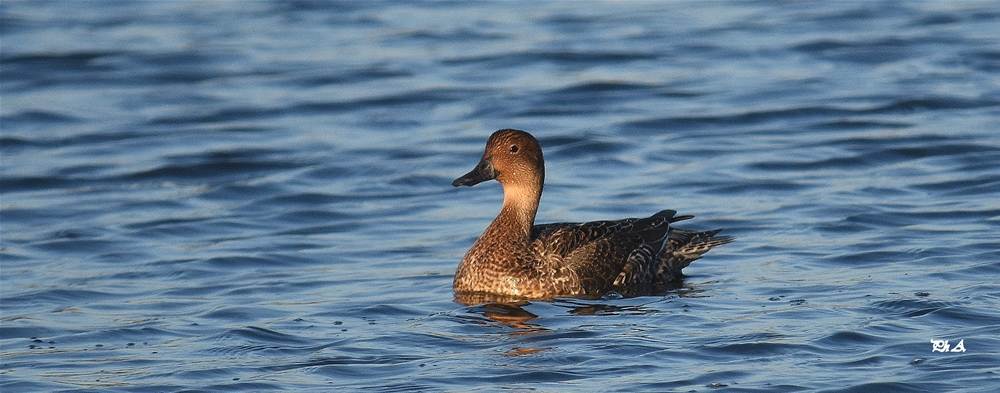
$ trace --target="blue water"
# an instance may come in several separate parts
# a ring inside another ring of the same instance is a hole
[[[537,2],[2,2],[0,32],[0,391],[168,391],[779,391],[993,391],[1000,382],[1000,8],[994,2]],[[508,126],[533,132],[545,149],[548,176],[538,222],[613,219],[648,215],[665,208],[697,216],[684,229],[721,229],[738,239],[689,266],[684,287],[663,297],[470,305],[455,302],[450,283],[461,256],[498,211],[502,193],[495,182],[458,190],[449,183],[475,166],[489,133]],[[931,340],[948,340],[949,352],[934,351]]]

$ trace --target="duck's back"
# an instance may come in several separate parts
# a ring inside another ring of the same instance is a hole
[[[672,231],[670,224],[693,216],[675,216],[676,212],[672,210],[665,210],[647,218],[632,218],[614,221],[599,221],[583,223],[560,223],[537,225],[532,228],[532,242],[540,261],[563,264],[575,272],[584,292],[590,295],[602,295],[612,289],[632,293],[637,290],[642,291],[662,280],[663,272],[672,270],[660,263],[662,253]]]

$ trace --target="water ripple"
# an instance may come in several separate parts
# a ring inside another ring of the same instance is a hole
[[[978,391],[995,380],[1000,288],[990,279],[1000,274],[997,116],[1000,112],[998,12],[983,3],[628,3],[582,7],[566,4],[305,2],[211,3],[4,2],[0,27],[3,104],[0,108],[0,346],[4,391],[118,390],[123,391],[293,391],[304,390],[445,391],[520,390],[565,391]],[[684,229],[723,229],[738,240],[693,263],[682,286],[655,296],[525,302],[485,297],[456,298],[450,287],[455,264],[498,211],[502,196],[495,182],[457,190],[449,182],[475,166],[490,131],[508,126],[532,131],[545,149],[547,183],[537,218],[543,222],[637,217],[667,208],[697,216]],[[932,352],[931,339],[964,342],[966,352]]]

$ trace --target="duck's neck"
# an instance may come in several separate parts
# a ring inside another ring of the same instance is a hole
[[[528,242],[540,199],[541,187],[527,187],[515,185],[504,185],[504,200],[500,213],[487,229],[486,232],[501,232],[516,235],[518,241]]]

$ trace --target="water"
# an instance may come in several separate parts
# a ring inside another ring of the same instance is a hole
[[[506,391],[990,391],[1000,382],[1000,156],[1000,11],[993,2],[665,3],[155,2],[2,2],[0,129],[0,259],[0,391]],[[471,305],[455,302],[450,283],[460,257],[498,211],[501,194],[496,182],[456,190],[449,182],[475,166],[489,133],[501,127],[524,128],[540,138],[549,167],[538,222],[640,217],[667,208],[698,216],[685,229],[721,228],[738,239],[689,266],[685,287],[662,297]],[[934,352],[931,340],[947,340],[965,352]]]

